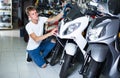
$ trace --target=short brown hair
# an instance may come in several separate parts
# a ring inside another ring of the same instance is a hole
[[[29,12],[33,10],[36,10],[36,7],[32,6],[28,6],[25,11],[26,11],[26,14],[29,15]]]

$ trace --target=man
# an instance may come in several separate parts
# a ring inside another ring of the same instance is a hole
[[[52,22],[52,23],[59,20],[62,16],[63,18],[63,12],[62,12],[56,16],[52,18],[40,17],[38,15],[36,8],[33,6],[28,6],[26,9],[26,14],[27,14],[30,21],[29,22],[26,26],[26,29],[29,36],[29,39],[27,47],[27,51],[29,55],[32,59],[39,67],[44,68],[47,66],[47,65],[44,59],[53,47],[54,47],[55,43],[52,41],[48,39],[45,39],[51,36],[56,34],[57,28],[54,29],[50,32],[46,34],[43,34],[43,29],[45,21],[46,22]],[[43,51],[42,55],[41,53],[40,55],[40,51]]]

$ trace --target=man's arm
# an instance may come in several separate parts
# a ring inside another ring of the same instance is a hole
[[[57,28],[54,29],[50,32],[41,36],[37,36],[35,33],[31,33],[30,36],[33,40],[37,42],[45,39],[48,38],[48,37],[56,34]]]
[[[70,3],[68,3],[64,2],[63,7],[64,5],[62,12],[61,11],[58,15],[51,18],[48,18],[47,22],[51,22],[54,23],[55,21],[59,21],[66,13],[68,8],[72,8],[71,7]]]
[[[54,23],[55,21],[59,21],[63,16],[63,12],[59,13],[58,15],[51,18],[49,18],[48,17],[47,22],[51,22]]]

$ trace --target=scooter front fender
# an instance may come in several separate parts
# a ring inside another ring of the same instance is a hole
[[[105,60],[108,50],[108,46],[103,44],[91,44],[89,45],[89,49],[91,52],[91,56],[95,61],[99,62],[103,62]]]
[[[67,43],[65,46],[66,55],[67,54],[73,56],[75,55],[77,49],[77,45],[76,45],[73,43]]]

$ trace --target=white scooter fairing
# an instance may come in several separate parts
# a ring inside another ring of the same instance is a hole
[[[84,56],[85,53],[84,48],[87,43],[86,39],[82,36],[84,35],[82,34],[85,29],[88,25],[89,21],[89,16],[82,16],[84,17],[79,17],[75,19],[72,21],[70,21],[66,23],[65,24],[63,19],[61,22],[61,24],[59,28],[60,28],[58,34],[56,35],[62,39],[73,39],[76,43],[77,45],[76,45],[73,43],[67,43],[65,47],[66,53],[73,56],[76,52],[76,47],[78,45],[83,54]],[[74,48],[75,50],[73,50]]]

